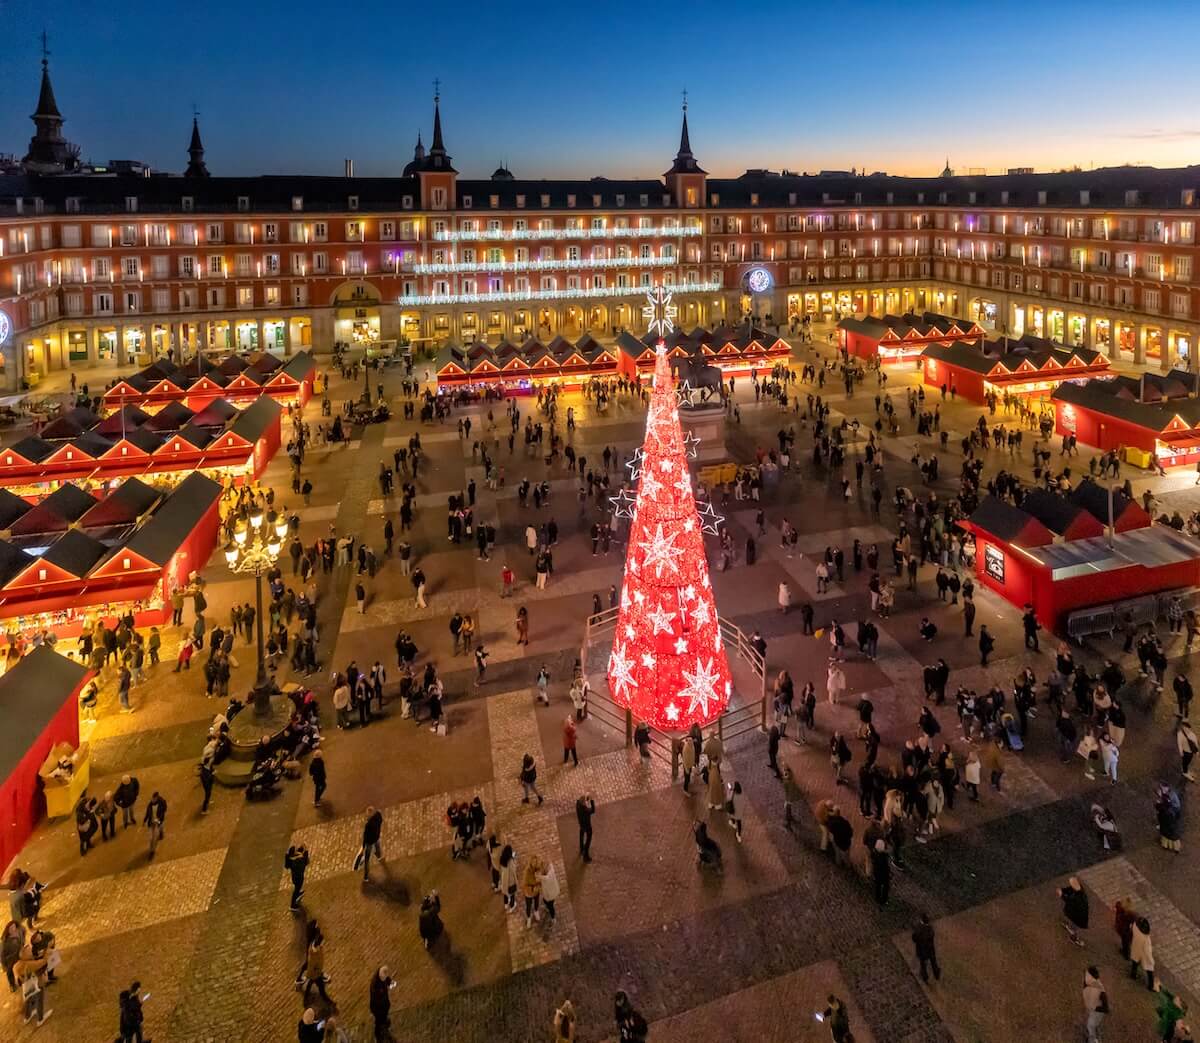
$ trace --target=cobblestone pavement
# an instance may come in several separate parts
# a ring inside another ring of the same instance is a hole
[[[460,439],[455,421],[427,426],[396,420],[366,429],[348,446],[311,450],[312,502],[298,509],[305,542],[330,531],[354,534],[380,552],[365,614],[356,610],[352,568],[318,576],[322,671],[310,678],[329,720],[329,671],[353,660],[394,665],[393,638],[404,627],[446,682],[447,737],[401,719],[391,692],[381,722],[325,735],[331,789],[317,809],[306,778],[264,803],[218,787],[210,814],[201,818],[193,764],[218,701],[204,698],[201,674],[172,672],[178,634],[166,628],[163,665],[133,693],[137,714],[119,715],[108,675],[96,723],[87,725],[97,790],[130,771],[169,798],[168,835],[155,861],[147,861],[143,830],[128,831],[80,860],[69,823],[46,823],[19,860],[48,884],[43,917],[64,952],[62,981],[49,996],[57,1012],[36,1039],[106,1041],[116,1033],[116,992],[136,976],[150,992],[146,1035],[162,1041],[291,1041],[303,1002],[291,986],[311,918],[326,935],[331,1004],[315,1000],[321,1014],[335,1013],[357,1043],[370,1039],[367,979],[384,962],[396,976],[392,1031],[402,1041],[546,1041],[554,1007],[567,997],[577,1006],[580,1043],[612,1039],[612,992],[623,987],[652,1024],[651,1040],[827,1040],[813,1014],[832,992],[846,999],[857,1039],[885,1043],[1071,1038],[1079,1029],[1078,983],[1087,960],[1100,963],[1117,1004],[1109,1037],[1135,1040],[1151,1020],[1151,997],[1127,980],[1107,930],[1107,907],[1127,893],[1151,920],[1162,980],[1200,1003],[1200,904],[1193,862],[1158,848],[1151,807],[1155,781],[1179,778],[1171,733],[1173,704],[1136,676],[1134,659],[1105,641],[1076,654],[1117,659],[1130,679],[1121,694],[1130,722],[1117,786],[1085,778],[1078,760],[1061,762],[1046,713],[1032,720],[1024,754],[1003,753],[1003,788],[947,808],[935,840],[906,845],[886,906],[877,906],[865,876],[854,775],[863,747],[855,741],[849,787],[834,784],[826,750],[834,729],[853,735],[862,694],[874,701],[884,762],[897,760],[924,701],[922,667],[941,656],[952,667],[951,686],[1006,687],[1026,664],[1044,677],[1054,649],[1023,650],[1018,613],[987,591],[977,592],[978,617],[998,638],[997,656],[983,668],[956,606],[938,602],[928,567],[914,591],[899,583],[893,617],[880,621],[880,656],[869,662],[853,647],[854,622],[868,612],[867,573],[853,570],[817,596],[813,559],[829,545],[879,544],[886,567],[895,517],[886,496],[882,516],[797,452],[795,469],[754,504],[732,500],[724,507],[739,551],[732,569],[712,575],[721,614],[767,640],[769,669],[817,686],[817,726],[806,746],[785,738],[780,754],[804,793],[789,826],[760,733],[729,742],[727,775],[743,784],[744,843],[696,791],[685,795],[664,759],[626,750],[622,731],[594,715],[579,725],[580,766],[561,764],[561,723],[571,708],[565,692],[593,600],[621,582],[621,544],[593,557],[571,476],[538,457],[496,449],[507,484],[488,491],[472,449],[487,409],[474,407],[472,437]],[[445,806],[478,795],[501,842],[553,862],[562,888],[555,924],[506,913],[491,890],[483,852],[451,862]],[[378,466],[417,429],[425,452],[410,543],[429,577],[428,606],[419,611],[396,559],[382,554],[382,524],[399,506],[378,487]],[[799,614],[781,615],[774,596],[783,577],[824,627],[837,618],[848,628],[847,695],[838,706],[825,701],[828,644],[800,634]],[[575,447],[598,469],[605,444],[627,455],[640,441],[641,408],[618,403],[602,418],[576,399]],[[496,524],[500,538],[488,561],[446,540],[445,499],[476,480],[476,516]],[[726,440],[736,459],[748,460],[796,416],[759,403],[739,379],[740,422],[730,422]],[[1057,927],[1054,886],[1076,872],[1092,895],[1095,928],[1085,950],[1074,950]],[[821,853],[812,809],[825,797],[841,802],[857,834],[848,866]],[[920,911],[932,915],[943,952],[944,981],[927,989],[917,977],[909,935]],[[544,592],[534,589],[523,529],[531,518],[558,522],[555,572]],[[470,611],[490,658],[486,683],[475,688],[471,659],[450,655],[449,614]],[[365,885],[351,869],[368,803],[384,811],[383,858]],[[915,436],[902,408],[902,439],[885,444],[887,484],[921,485],[909,460]],[[690,828],[704,818],[727,855],[722,878],[696,872]],[[313,852],[301,913],[290,913],[283,852],[296,841]],[[213,619],[254,592],[215,561],[208,568]],[[1097,798],[1113,809],[1126,839],[1116,859],[1099,849],[1088,814]],[[428,953],[416,935],[420,897],[437,888],[447,931]],[[578,858],[575,800],[586,793],[597,801],[592,864]],[[844,417],[873,422],[874,388],[848,399],[829,385],[819,391]],[[539,513],[518,505],[514,488],[523,476],[551,482],[552,502]],[[951,706],[934,707],[945,740],[961,763],[970,749]],[[545,803],[522,803],[517,774],[524,753],[533,754]],[[35,1039],[12,1005],[0,1007],[0,1039]],[[964,431],[979,412],[963,403],[943,403],[943,427]],[[1170,500],[1193,504],[1186,482],[1135,479]],[[741,554],[761,505],[768,525],[752,567]],[[950,445],[935,492],[952,496],[960,449]],[[551,707],[536,705],[532,679],[543,662],[551,672]],[[512,623],[518,604],[530,609],[531,645],[517,646]],[[515,598],[500,598],[498,569],[507,561],[519,574]],[[238,643],[237,691],[253,680],[252,651]],[[776,538],[785,517],[802,533],[791,556]],[[291,475],[280,458],[263,480],[286,493]],[[584,666],[603,691],[603,650],[592,649]],[[888,382],[897,403],[915,377],[905,368]],[[922,615],[940,627],[932,644],[916,633]],[[994,451],[984,454],[989,471],[1019,464]],[[1190,658],[1173,643],[1171,669],[1191,670]],[[335,404],[361,387],[334,379]]]

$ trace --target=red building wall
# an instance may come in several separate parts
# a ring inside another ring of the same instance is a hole
[[[70,694],[56,715],[34,742],[11,775],[0,783],[0,860],[0,870],[5,870],[19,852],[45,812],[45,799],[37,771],[56,742],[69,742],[73,748],[79,746],[79,712],[77,703],[78,693],[90,677],[90,672]]]
[[[984,379],[982,374],[950,365],[940,360],[925,358],[923,362],[923,378],[926,385],[940,389],[943,383],[949,388],[955,388],[957,395],[973,402],[981,403],[985,400]]]
[[[1122,446],[1131,446],[1151,453],[1155,450],[1156,433],[1123,420],[1071,403],[1055,400],[1055,431],[1061,436],[1073,433],[1080,442],[1103,451],[1118,449]]]

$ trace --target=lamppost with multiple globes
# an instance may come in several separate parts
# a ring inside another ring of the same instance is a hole
[[[252,574],[255,578],[257,642],[257,673],[252,695],[256,711],[264,713],[269,712],[269,700],[275,689],[274,684],[268,680],[264,652],[262,577],[278,560],[284,539],[289,531],[287,519],[273,510],[266,513],[256,507],[242,515],[235,528],[233,539],[225,548],[225,556],[231,572],[243,574]]]

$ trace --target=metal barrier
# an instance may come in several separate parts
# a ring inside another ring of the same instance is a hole
[[[722,713],[713,724],[723,742],[755,730],[767,731],[766,661],[740,627],[723,617],[718,617],[719,629],[726,646],[733,649],[749,667],[758,682],[758,697],[752,701]],[[633,746],[634,721],[631,710],[616,703],[610,696],[593,691],[589,699],[589,713],[593,712],[612,727],[624,729],[626,746]],[[613,607],[588,616],[579,659],[581,667],[586,675],[589,654],[594,644],[614,631],[620,609]],[[677,740],[668,733],[651,726],[651,752],[670,760],[673,776],[677,774],[679,751]]]

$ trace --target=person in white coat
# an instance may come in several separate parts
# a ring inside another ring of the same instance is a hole
[[[1149,922],[1145,917],[1140,917],[1132,926],[1130,949],[1130,978],[1137,980],[1139,967],[1145,972],[1148,989],[1153,992],[1155,988],[1155,968]]]
[[[560,893],[560,887],[553,862],[545,858],[541,863],[546,867],[541,877],[541,890],[540,895],[542,905],[546,912],[549,925],[556,923],[556,912],[555,903]]]
[[[792,596],[790,588],[786,582],[780,582],[778,590],[778,602],[782,614],[786,615],[790,609],[792,602]]]
[[[827,694],[829,703],[838,704],[840,695],[846,690],[846,679],[843,672],[836,662],[829,664],[827,676]]]

